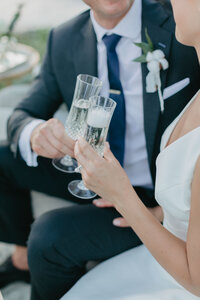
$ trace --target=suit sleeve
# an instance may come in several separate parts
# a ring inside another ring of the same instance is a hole
[[[39,76],[35,80],[28,94],[18,105],[9,119],[7,125],[7,129],[8,141],[9,141],[11,150],[14,154],[16,156],[18,152],[18,144],[20,135],[25,126],[32,121],[36,119],[40,119],[47,120],[51,118],[62,102],[62,98],[54,70],[53,65],[53,57],[57,54],[53,52],[53,36],[54,32],[53,29],[50,33],[48,41],[46,54],[43,62]]]

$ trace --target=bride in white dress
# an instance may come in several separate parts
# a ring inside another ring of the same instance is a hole
[[[156,161],[157,171],[155,192],[157,201],[163,209],[164,215],[163,226],[146,208],[135,193],[125,173],[107,147],[104,158],[99,157],[87,143],[81,138],[76,144],[76,157],[83,167],[82,174],[86,186],[100,195],[105,201],[109,200],[143,241],[144,245],[121,254],[102,263],[85,275],[61,300],[71,300],[123,300],[191,300],[200,298],[200,93],[197,93],[182,112],[166,130],[161,140],[161,151]],[[195,47],[200,59],[200,0],[172,0],[175,17],[177,25],[176,34],[180,42]]]

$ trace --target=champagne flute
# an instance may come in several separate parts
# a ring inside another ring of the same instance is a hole
[[[102,81],[97,78],[96,77],[84,74],[77,75],[76,85],[72,104],[69,113],[68,117],[65,124],[65,128],[68,135],[70,137],[74,140],[77,140],[81,136],[83,136],[85,129],[89,105],[89,98],[92,96],[99,95],[102,85]],[[69,156],[70,155],[66,155],[62,158],[57,158],[52,160],[54,167],[61,171],[68,173],[73,173],[77,167],[77,161]]]
[[[111,119],[114,112],[116,106],[116,102],[112,99],[100,96],[94,96],[90,98],[90,105],[88,110],[87,123],[85,130],[84,138],[95,150],[100,156],[103,156],[105,143]],[[97,195],[94,192],[86,188],[82,180],[74,180],[68,184],[68,189],[71,194],[79,198],[84,199],[91,199]],[[81,166],[77,169],[81,170]]]

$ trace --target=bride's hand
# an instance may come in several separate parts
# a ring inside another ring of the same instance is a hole
[[[108,200],[114,205],[118,203],[123,201],[127,194],[133,191],[132,186],[125,172],[110,150],[108,144],[106,144],[104,154],[104,158],[98,155],[90,145],[81,137],[76,143],[74,152],[75,156],[79,163],[82,167],[81,172],[82,176],[85,186],[93,191],[102,197],[103,199]]]

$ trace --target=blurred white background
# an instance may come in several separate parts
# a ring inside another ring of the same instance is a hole
[[[9,22],[16,10],[17,4],[24,3],[25,5],[23,9],[22,16],[19,21],[16,27],[16,31],[24,31],[41,28],[50,28],[60,24],[76,15],[81,12],[87,9],[87,7],[82,0],[0,0],[0,19],[6,22]]]

